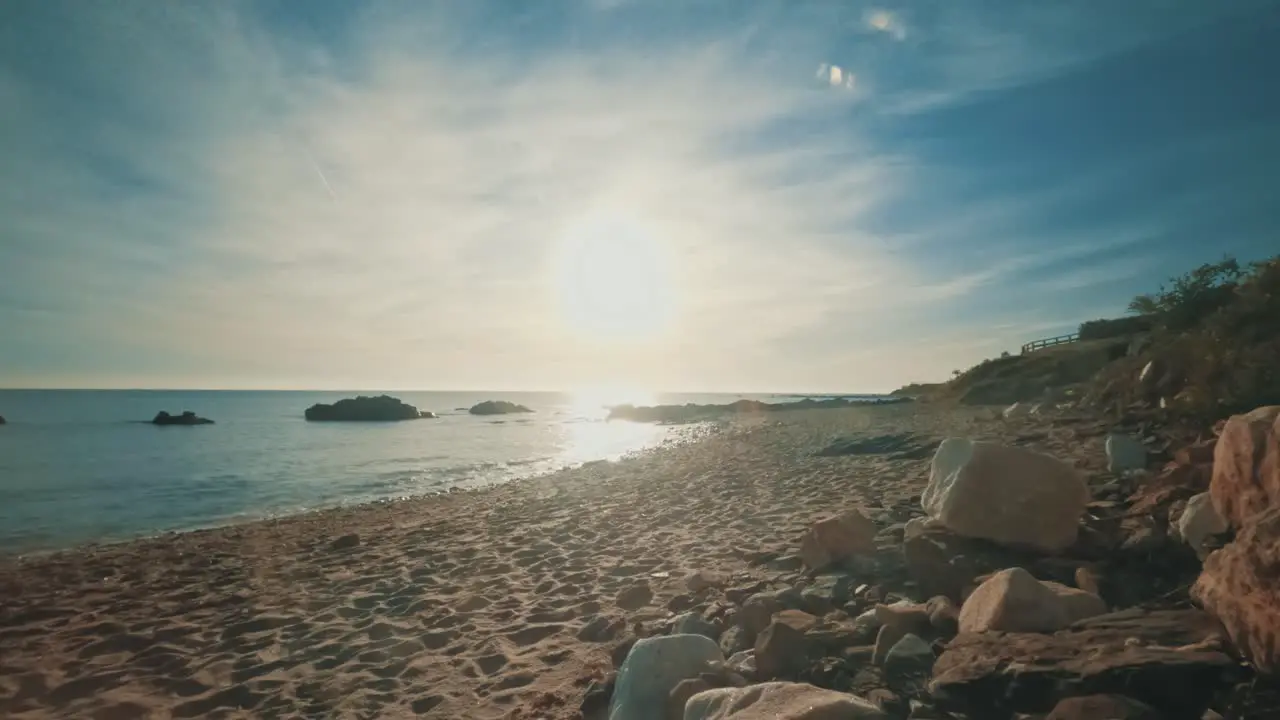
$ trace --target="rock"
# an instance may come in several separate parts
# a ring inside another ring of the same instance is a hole
[[[605,679],[592,681],[588,686],[580,707],[580,712],[584,720],[604,720],[614,689],[616,681],[616,673],[610,673]]]
[[[930,599],[926,606],[929,612],[929,621],[934,630],[944,636],[949,637],[955,635],[959,630],[959,609],[949,597],[940,595]]]
[[[387,394],[374,397],[364,396],[343,399],[331,404],[316,404],[308,408],[303,415],[309,421],[376,422],[419,419],[424,416],[417,408]]]
[[[1280,406],[1268,406],[1255,409],[1249,413],[1231,417],[1224,425],[1215,448],[1212,478],[1209,489],[1215,506],[1222,518],[1238,529],[1252,516],[1277,506],[1280,499]]]
[[[1061,700],[1044,720],[1162,720],[1161,715],[1145,704],[1123,695],[1109,694],[1103,695],[1077,696]]]
[[[505,401],[495,401],[491,400],[479,403],[469,408],[468,412],[473,415],[490,415],[524,413],[532,413],[533,410],[525,406]]]
[[[1280,675],[1280,508],[1275,508],[1251,517],[1233,542],[1209,555],[1191,593],[1194,599],[1219,619],[1241,654],[1263,674]]]
[[[726,688],[709,690],[694,696],[686,704],[684,720],[885,720],[888,716],[871,702],[857,696],[819,688],[808,684],[781,682],[768,682],[743,688]]]
[[[0,425],[3,425],[7,422],[3,416],[0,416]]]
[[[620,668],[625,661],[631,650],[640,638],[633,636],[629,636],[618,642],[611,648],[610,653],[612,664],[614,668]]]
[[[907,634],[890,649],[884,659],[883,665],[886,677],[901,678],[922,676],[926,677],[930,674],[935,660],[935,656],[931,645],[915,634]]]
[[[757,670],[755,659],[754,650],[749,649],[732,654],[726,662],[726,666],[732,671],[747,677],[755,677]]]
[[[1214,507],[1209,493],[1201,493],[1190,498],[1178,519],[1177,526],[1181,539],[1194,549],[1203,558],[1207,553],[1205,549],[1205,541],[1212,536],[1229,531],[1229,527],[1226,522]]]
[[[910,633],[922,633],[927,631],[931,623],[931,611],[927,605],[918,604],[904,600],[889,604],[877,604],[873,610],[881,626],[895,628],[901,636]]]
[[[948,716],[944,715],[933,706],[918,700],[911,700],[909,703],[909,711],[908,720],[945,720]]]
[[[699,593],[704,590],[719,586],[724,583],[724,578],[716,574],[706,571],[700,570],[690,573],[685,579],[685,585],[690,592]]]
[[[684,716],[684,710],[688,700],[697,694],[714,688],[707,681],[699,677],[680,681],[670,692],[668,698],[666,719],[671,720],[681,720]]]
[[[879,666],[883,665],[891,649],[907,635],[910,634],[900,627],[886,625],[881,627],[877,635],[871,660],[873,664]]]
[[[1020,402],[1016,402],[1002,410],[1001,416],[1006,419],[1011,419],[1024,416],[1029,413],[1029,405]]]
[[[753,645],[752,639],[749,638],[746,629],[740,626],[735,625],[728,628],[721,634],[719,643],[722,650],[726,656],[732,655],[750,649]]]
[[[882,711],[891,716],[901,716],[905,703],[897,694],[886,688],[875,688],[866,693],[866,698]]]
[[[859,555],[874,555],[876,551],[875,538],[878,532],[877,526],[858,511],[851,509],[837,516],[821,520],[812,525],[802,538],[799,556],[805,565],[814,571],[823,569],[832,564]]]
[[[1208,440],[1181,447],[1174,451],[1172,456],[1174,462],[1181,465],[1213,464],[1217,439],[1213,438]]]
[[[691,634],[702,635],[718,642],[720,632],[716,625],[708,621],[698,613],[690,612],[678,616],[673,619],[673,632],[679,634]]]
[[[779,612],[774,615],[773,620],[787,625],[803,633],[808,631],[818,624],[818,618],[808,613],[798,610],[792,610],[788,609]]]
[[[1084,591],[1066,587],[1055,583],[1043,583],[1022,568],[1012,568],[995,574],[983,582],[968,598],[961,609],[959,619],[960,633],[976,633],[994,631],[1028,633],[1048,633],[1064,628],[1076,620],[1106,612],[1106,608],[1101,599]]]
[[[1087,567],[1082,566],[1075,569],[1074,576],[1077,588],[1089,593],[1100,596],[1100,582],[1096,572]]]
[[[930,529],[941,526],[934,518],[924,517],[917,517],[909,520],[904,524],[903,533],[903,541],[908,540],[922,535]]]
[[[617,632],[619,623],[615,623],[611,618],[603,615],[595,615],[577,633],[577,638],[585,642],[606,642],[612,640]]]
[[[807,664],[810,645],[803,632],[782,622],[774,621],[759,635],[754,645],[754,654],[758,676],[763,679],[768,679],[795,674],[804,668]]]
[[[329,544],[330,551],[339,551],[354,548],[360,546],[360,538],[358,534],[349,534],[338,537]]]
[[[643,639],[636,642],[620,668],[609,711],[609,720],[652,720],[655,708],[664,708],[673,689],[683,680],[696,678],[713,663],[723,662],[724,658],[715,642],[701,635],[672,635]]]
[[[1139,441],[1127,435],[1112,433],[1107,436],[1105,447],[1108,459],[1108,468],[1110,472],[1118,474],[1132,470],[1137,470],[1145,468],[1147,460],[1147,452],[1145,446]]]
[[[649,604],[653,598],[653,591],[645,581],[623,588],[615,597],[615,604],[625,610],[637,610]]]
[[[155,425],[166,426],[176,425],[179,426],[191,426],[213,424],[213,420],[197,416],[193,411],[184,411],[180,415],[176,416],[171,415],[167,412],[161,410],[153,419],[151,423]]]
[[[961,535],[988,539],[1001,543],[1030,546],[1049,552],[1061,551],[1076,541],[1079,522],[1089,498],[1086,483],[1073,468],[1052,457],[1021,448],[949,437],[940,445],[933,458],[929,483],[922,497],[922,507],[949,529]]]
[[[1012,712],[1046,713],[1062,698],[1085,694],[1123,693],[1145,703],[1171,718],[1198,718],[1218,690],[1223,677],[1235,670],[1235,662],[1224,653],[1198,646],[1218,633],[1216,620],[1200,610],[1154,611],[1130,610],[1089,618],[1052,635],[1033,633],[963,633],[951,640],[935,664],[930,689],[940,708],[979,717],[1000,717]]]

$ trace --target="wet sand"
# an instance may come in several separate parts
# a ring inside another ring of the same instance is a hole
[[[693,570],[717,573],[738,583],[771,579],[778,571],[749,562],[762,552],[795,553],[801,533],[816,519],[856,505],[875,518],[878,510],[906,502],[925,487],[931,445],[949,435],[999,439],[1043,450],[1089,470],[1100,461],[1102,437],[1044,419],[995,421],[991,409],[932,409],[927,404],[789,412],[736,421],[698,441],[475,492],[352,508],[0,562],[0,718],[353,717],[576,718],[585,685],[610,670],[609,643],[578,639],[583,625],[662,620]],[[822,455],[835,441],[908,433],[911,441],[889,453]],[[644,607],[627,611],[614,602],[621,590],[646,582],[654,595]]]

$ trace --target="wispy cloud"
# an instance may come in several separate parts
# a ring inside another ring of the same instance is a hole
[[[1001,10],[966,1],[927,9],[827,3],[693,4],[678,9],[634,0],[581,0],[513,9],[490,4],[376,2],[349,7],[42,3],[0,32],[0,105],[6,109],[0,189],[0,326],[21,328],[0,349],[0,383],[129,383],[272,386],[554,387],[621,382],[671,388],[870,388],[937,375],[1047,324],[1096,308],[1157,268],[1130,248],[1174,229],[1175,219],[1117,213],[1098,193],[1121,193],[1176,147],[1149,148],[1073,175],[1031,164],[1036,152],[1005,153],[983,132],[992,124],[974,99],[997,88],[1027,86],[1148,38],[1141,10]],[[673,323],[653,342],[617,344],[582,335],[560,312],[556,269],[569,239],[595,232],[650,238],[668,259]],[[1097,25],[1098,47],[1072,41]],[[967,335],[984,325],[999,328],[975,343]]]

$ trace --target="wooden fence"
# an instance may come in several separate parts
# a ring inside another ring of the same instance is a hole
[[[1071,334],[1037,340],[1022,346],[1021,353],[1026,354],[1044,348],[1079,341],[1079,333],[1073,333]]]

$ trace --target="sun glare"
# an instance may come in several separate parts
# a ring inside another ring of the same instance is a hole
[[[674,303],[670,261],[663,244],[638,223],[618,216],[603,216],[593,218],[573,228],[564,240],[557,265],[557,288],[562,317],[573,331],[591,340],[619,342],[640,342],[653,339],[667,329],[672,318]]]

